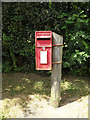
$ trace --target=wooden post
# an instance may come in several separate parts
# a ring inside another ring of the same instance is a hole
[[[62,65],[62,51],[63,37],[53,32],[53,47],[52,52],[53,56],[52,54],[53,59],[52,57],[53,65],[51,75],[51,105],[56,108],[60,106],[60,91],[61,77],[62,71],[61,73]]]

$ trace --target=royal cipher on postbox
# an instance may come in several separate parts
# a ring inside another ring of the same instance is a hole
[[[36,31],[35,34],[35,51],[36,65],[36,70],[51,70],[52,68],[52,31]]]

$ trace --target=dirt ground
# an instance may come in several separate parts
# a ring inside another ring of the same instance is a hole
[[[70,103],[67,104],[58,108],[54,108],[50,106],[50,101],[43,100],[40,104],[39,102],[39,106],[38,109],[37,109],[35,114],[30,114],[26,113],[28,114],[24,117],[31,118],[88,118],[88,96],[84,97],[81,97],[83,98],[77,100],[77,101]],[[42,107],[42,108],[40,107],[41,105]]]
[[[58,108],[53,108],[51,105],[50,101],[51,97],[50,96],[51,82],[51,78],[47,76],[43,76],[36,74],[28,74],[18,73],[15,73],[11,74],[3,74],[2,87],[2,94],[3,100],[0,101],[0,110],[0,118],[88,118],[88,80],[85,78],[78,78],[70,76],[67,77],[67,76],[62,79],[61,88],[61,98],[60,107]]]
[[[8,98],[6,105],[5,103],[3,105],[3,101],[0,101],[0,108],[6,109],[5,106],[5,105],[8,107],[7,103],[11,102],[9,103],[13,104],[12,108],[11,106],[10,109],[9,115],[12,117],[7,116],[6,118],[15,118],[13,117],[18,118],[88,118],[88,96],[84,97],[81,98],[75,101],[62,106],[58,108],[53,108],[50,104],[50,99],[47,100],[43,98],[42,100],[37,98],[33,95],[30,95],[28,100],[27,103],[27,108],[26,106],[23,112],[22,107],[20,110],[20,105],[18,104],[15,105],[13,103],[10,99],[10,102]],[[30,100],[31,98],[31,102]],[[15,113],[15,117],[14,115]],[[15,102],[15,99],[14,100]],[[19,102],[19,99],[18,100]]]

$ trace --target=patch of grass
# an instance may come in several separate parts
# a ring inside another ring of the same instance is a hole
[[[88,95],[88,78],[80,78],[68,76],[69,77],[64,77],[61,84],[61,91],[62,101],[63,99],[66,100],[64,99],[68,100],[72,98],[75,99],[80,98],[80,97]]]
[[[2,85],[3,89],[3,98],[12,97],[16,95],[18,96],[20,94],[27,94],[25,95],[32,94],[41,94],[50,95],[50,89],[51,85],[50,81],[50,77],[41,77],[40,75],[30,74],[15,73],[13,74],[4,74],[3,77],[3,87]]]

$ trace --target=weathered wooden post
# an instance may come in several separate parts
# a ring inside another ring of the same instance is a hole
[[[52,57],[53,65],[51,76],[51,105],[56,108],[60,106],[60,87],[61,83],[62,69],[62,49],[63,41],[63,37],[53,32],[53,47],[52,51],[53,57],[52,55],[53,59]]]

